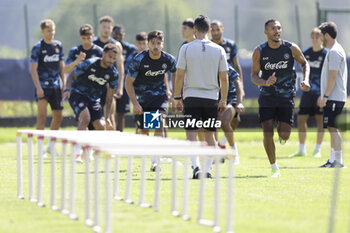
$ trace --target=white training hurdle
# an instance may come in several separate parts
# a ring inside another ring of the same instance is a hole
[[[228,151],[207,146],[202,143],[167,138],[151,137],[113,131],[79,131],[17,130],[17,180],[18,198],[24,199],[23,189],[22,146],[22,136],[27,136],[28,152],[28,192],[29,200],[42,207],[46,205],[43,202],[43,153],[37,153],[37,196],[34,195],[34,163],[33,136],[38,138],[38,152],[42,152],[44,148],[44,138],[49,139],[51,143],[50,167],[51,171],[50,180],[50,207],[54,210],[59,210],[74,220],[78,219],[75,209],[76,183],[76,168],[74,150],[75,145],[82,145],[85,161],[85,224],[92,227],[95,232],[102,232],[100,221],[99,172],[98,170],[100,159],[104,159],[105,167],[105,221],[104,232],[112,232],[112,197],[116,200],[123,200],[128,204],[135,203],[131,198],[132,166],[133,158],[141,158],[140,190],[138,203],[139,207],[153,207],[156,212],[160,207],[160,191],[161,173],[158,165],[156,171],[154,201],[153,205],[145,202],[146,159],[156,155],[158,164],[160,164],[160,157],[169,156],[173,159],[172,170],[171,214],[178,217],[181,213],[176,209],[177,193],[177,158],[184,157],[183,191],[182,210],[181,215],[184,220],[190,220],[188,211],[189,201],[190,156],[199,156],[203,158],[204,168],[208,157],[215,157],[214,200],[213,220],[203,219],[205,181],[204,174],[200,179],[200,186],[198,204],[198,212],[197,223],[202,225],[211,226],[214,232],[221,232],[220,221],[220,158],[229,157],[228,166],[226,233],[233,233],[233,161],[232,156]],[[62,145],[61,164],[61,199],[60,208],[56,204],[56,141],[60,141]],[[118,196],[119,188],[119,157],[128,157],[125,194],[124,198]],[[91,150],[95,151],[94,156],[94,185],[92,191],[90,185],[90,160],[89,155]],[[67,144],[71,144],[70,170],[69,174],[70,186],[68,191],[66,183],[68,173],[66,164],[67,154]],[[114,173],[113,190],[111,189],[110,164],[114,158]],[[67,197],[70,205],[66,206]],[[90,206],[91,199],[95,205]],[[94,212],[92,219],[92,207]],[[65,195],[69,191],[68,197]]]

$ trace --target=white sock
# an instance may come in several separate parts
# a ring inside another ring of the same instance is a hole
[[[212,164],[214,160],[213,158],[207,158],[206,171],[206,173],[210,173],[211,171]]]
[[[321,148],[321,144],[316,144],[314,151],[316,153],[320,152]]]
[[[82,154],[81,146],[80,145],[76,145],[74,149],[74,155],[82,155]]]
[[[342,155],[342,151],[341,150],[339,151],[334,151],[335,161],[339,162],[339,163],[343,164]]]
[[[235,142],[234,145],[230,148],[234,149],[235,152],[237,156],[239,156],[238,149],[237,150],[237,145]]]
[[[239,155],[236,149],[235,145],[233,146],[231,146],[231,148],[233,152],[234,155],[239,156]]]
[[[277,162],[273,163],[275,164],[271,164],[271,169],[274,170],[279,170],[279,168],[277,164]]]
[[[332,163],[335,161],[335,152],[333,148],[331,148],[330,159],[329,157],[329,162]]]
[[[198,156],[192,156],[191,159],[193,168],[194,170],[197,166],[198,167],[200,168],[199,157]]]
[[[224,134],[220,140],[219,139],[219,144],[223,146],[225,146],[227,141],[225,136]]]
[[[304,144],[299,144],[299,153],[305,154],[306,152],[306,145]]]

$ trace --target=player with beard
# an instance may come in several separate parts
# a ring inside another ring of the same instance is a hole
[[[143,112],[147,112],[154,111],[162,115],[162,119],[165,119],[168,109],[168,96],[171,95],[170,90],[166,86],[164,82],[166,72],[170,71],[173,75],[176,71],[176,65],[175,58],[171,55],[163,51],[162,51],[164,44],[164,35],[162,31],[155,30],[148,34],[148,46],[149,48],[138,54],[133,58],[128,67],[128,73],[125,84],[126,90],[133,105],[133,112],[138,126],[143,134],[149,135],[149,129],[145,129],[143,123]],[[163,129],[164,121],[163,121],[160,128],[155,130],[155,136],[165,137]],[[155,171],[158,165],[154,156],[152,159],[151,171]]]
[[[296,73],[294,69],[294,58],[303,68],[304,79],[301,83],[301,90],[306,91],[310,90],[309,79],[310,67],[302,52],[299,47],[295,44],[281,39],[282,27],[279,21],[270,18],[265,24],[265,28],[264,32],[267,37],[267,41],[261,44],[254,49],[252,60],[252,65],[251,78],[253,83],[259,86],[260,90],[259,101],[259,116],[263,131],[263,142],[269,161],[271,165],[272,173],[271,177],[280,177],[280,171],[276,161],[276,155],[275,144],[273,139],[274,131],[274,124],[275,118],[278,122],[278,127],[277,129],[281,144],[284,144],[289,137],[291,132],[291,127],[294,120],[294,103],[295,89]],[[261,77],[259,74],[261,71]]]
[[[226,53],[227,61],[229,65],[233,67],[236,72],[238,72],[241,85],[243,98],[244,98],[244,83],[242,70],[239,61],[238,54],[238,50],[236,45],[234,41],[223,37],[224,28],[222,22],[218,20],[213,20],[211,24],[211,31],[212,41],[217,44],[223,47]],[[235,113],[231,126],[233,131],[237,128],[240,121],[240,113],[239,111]],[[218,143],[220,148],[226,148],[226,140],[230,141],[234,139],[230,138],[228,140],[224,134]],[[237,156],[239,156],[237,145],[235,142],[233,148]]]

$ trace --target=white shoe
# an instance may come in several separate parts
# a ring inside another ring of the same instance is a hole
[[[273,178],[277,178],[281,176],[280,171],[279,169],[275,170],[272,170],[272,171],[271,175],[272,173],[271,177]]]
[[[320,158],[322,156],[320,151],[319,152],[315,152],[311,155],[315,158]]]

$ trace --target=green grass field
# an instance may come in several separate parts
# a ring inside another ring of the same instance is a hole
[[[236,137],[241,158],[241,164],[235,167],[235,181],[234,229],[236,233],[296,233],[313,232],[318,233],[327,232],[334,169],[323,169],[317,167],[327,161],[330,147],[328,133],[322,146],[322,158],[303,157],[289,159],[288,155],[296,151],[298,147],[296,132],[292,132],[290,141],[285,145],[276,144],[278,156],[277,160],[281,170],[281,177],[277,179],[270,178],[270,167],[262,143],[262,134],[259,129],[248,131],[243,129],[237,132]],[[78,164],[77,168],[77,213],[79,217],[79,221],[72,221],[68,217],[53,211],[49,207],[41,208],[28,201],[28,187],[26,178],[24,185],[24,193],[27,200],[17,200],[16,161],[15,128],[1,128],[0,133],[0,232],[18,233],[27,232],[45,233],[82,232],[94,232],[84,225],[84,165]],[[160,212],[156,212],[152,209],[142,209],[135,205],[129,205],[119,201],[113,201],[113,232],[126,232],[130,233],[147,232],[151,233],[204,232],[212,232],[211,228],[196,225],[198,190],[199,182],[191,179],[191,195],[189,211],[192,218],[188,223],[170,215],[171,181],[171,163],[164,163],[162,167],[161,198]],[[349,232],[350,222],[350,171],[348,167],[340,170],[340,179],[335,220],[335,232]],[[213,218],[212,209],[214,205],[213,194],[214,180],[207,180],[205,215],[207,219]],[[135,158],[131,198],[137,203],[138,199],[140,162]],[[44,164],[44,201],[48,206],[50,185],[49,159],[45,159]],[[152,203],[154,191],[154,173],[147,172],[146,200]],[[350,152],[350,132],[344,133],[343,153],[345,165],[350,166],[350,160],[347,156]],[[122,159],[120,178],[120,196],[124,196],[126,172],[126,159]],[[225,185],[223,185],[220,205],[222,208],[220,225],[225,233]],[[312,152],[315,139],[315,131],[308,134],[307,151]],[[178,176],[178,208],[181,212],[181,194],[182,176]],[[184,133],[175,133],[169,132],[170,137],[184,138]],[[225,162],[221,175],[226,185],[226,164]],[[58,162],[57,171],[57,184],[60,185],[60,167]],[[24,155],[24,177],[27,177],[27,161]],[[103,164],[100,169],[102,188],[103,182]],[[183,166],[178,166],[178,175],[182,174]],[[56,196],[60,197],[60,187],[58,187]],[[26,156],[26,146],[23,146],[23,152]],[[58,197],[57,204],[61,205]],[[151,164],[148,160],[147,167]],[[101,196],[103,192],[101,187]]]

